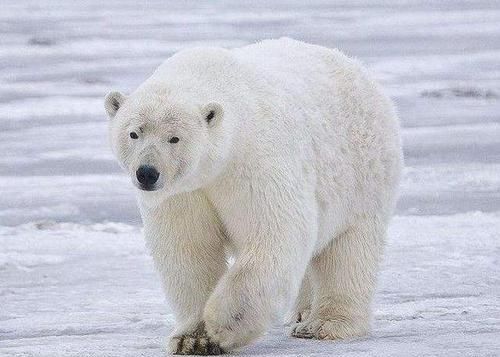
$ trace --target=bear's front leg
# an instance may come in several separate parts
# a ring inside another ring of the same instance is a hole
[[[252,205],[231,206],[232,223],[228,223],[229,233],[238,250],[235,262],[222,278],[206,304],[203,316],[208,335],[226,351],[243,346],[264,333],[269,326],[271,321],[280,310],[287,307],[291,298],[295,297],[310,257],[316,234],[316,223],[313,205],[305,205],[300,199],[281,192],[256,194],[254,185],[251,199],[245,200]]]
[[[204,196],[195,192],[175,196],[160,205],[153,208],[142,208],[146,240],[162,282],[168,302],[174,313],[176,320],[176,327],[169,338],[167,349],[171,354],[191,354],[210,355],[219,354],[223,352],[218,345],[207,336],[205,326],[202,320],[202,313],[207,300],[221,277],[227,269],[225,251],[223,243],[224,237],[220,223],[213,209]]]

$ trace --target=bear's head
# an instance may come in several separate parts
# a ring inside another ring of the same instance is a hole
[[[192,103],[177,99],[161,91],[139,90],[128,97],[118,92],[110,92],[105,99],[105,108],[110,119],[109,124],[111,145],[114,153],[122,166],[128,173],[141,194],[146,197],[167,197],[178,193],[192,191],[205,185],[218,174],[224,164],[230,142],[223,124],[224,112],[222,106],[216,102]]]

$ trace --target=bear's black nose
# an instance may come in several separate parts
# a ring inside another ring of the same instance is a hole
[[[139,183],[141,184],[144,189],[150,189],[157,181],[160,175],[160,174],[156,169],[156,168],[150,165],[141,165],[136,172],[136,176]]]

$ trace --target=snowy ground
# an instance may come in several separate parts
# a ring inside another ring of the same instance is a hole
[[[184,2],[160,1],[138,6],[135,1],[20,1],[2,2],[0,14],[0,283],[0,356],[162,356],[162,340],[174,323],[140,236],[138,215],[131,186],[112,159],[107,143],[106,122],[101,97],[112,88],[131,91],[165,58],[180,48],[207,43],[233,47],[264,38],[288,36],[341,49],[365,62],[395,100],[401,115],[407,168],[400,202],[390,232],[389,242],[375,304],[375,321],[372,335],[362,340],[334,343],[289,339],[278,326],[256,344],[241,351],[241,355],[265,355],[430,356],[441,355],[500,356],[500,3],[492,1],[320,1]]]

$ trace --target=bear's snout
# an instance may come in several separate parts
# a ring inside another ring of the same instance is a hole
[[[151,191],[155,189],[154,185],[158,180],[160,174],[157,169],[153,166],[149,165],[141,165],[136,172],[136,177],[139,183],[142,190]]]

